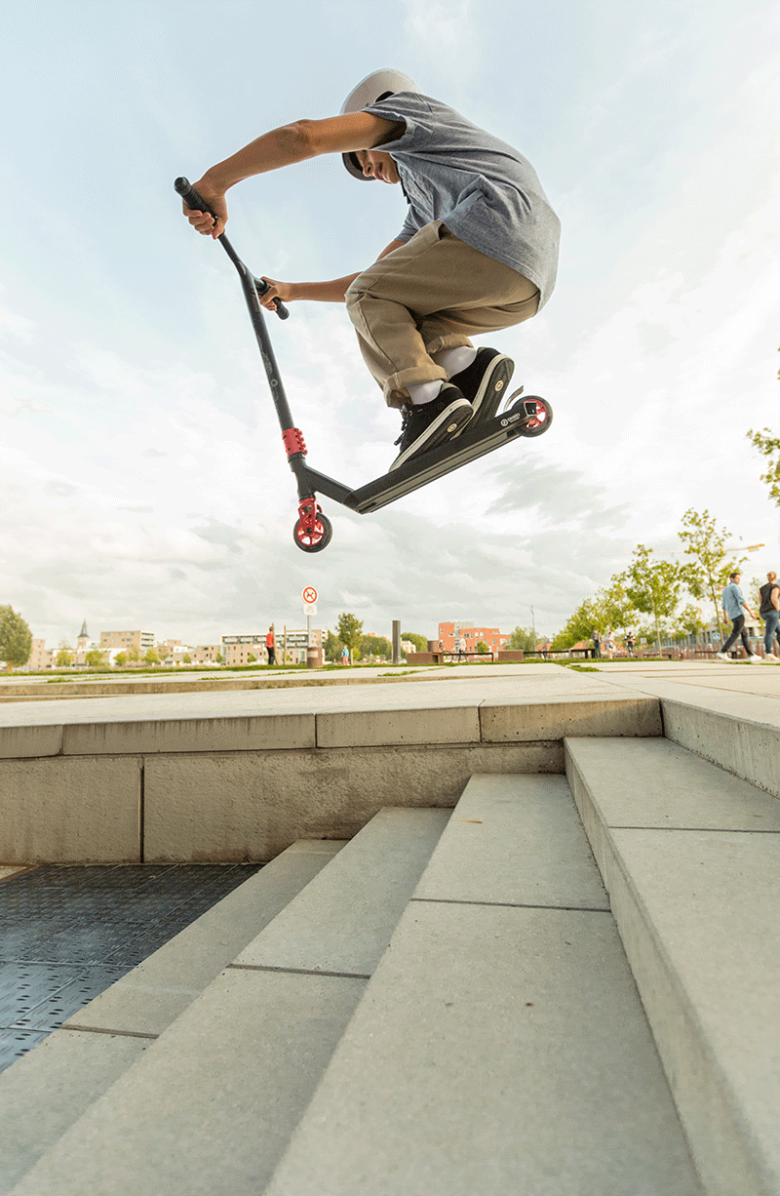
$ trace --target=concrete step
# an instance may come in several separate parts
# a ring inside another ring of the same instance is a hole
[[[386,809],[380,812],[237,958],[39,1161],[13,1189],[15,1196],[76,1196],[86,1192],[109,1196],[199,1196],[235,1196],[262,1191],[337,1044],[448,819],[451,811]]]
[[[266,1196],[559,1196],[699,1196],[701,1190],[599,876],[567,784],[562,777],[482,776],[471,779],[307,1110],[267,1188]]]
[[[342,841],[313,841],[296,843],[231,893],[87,1006],[0,1076],[0,1194],[4,1194],[129,1067],[231,961],[344,846]]]
[[[578,740],[566,742],[567,773],[609,894],[613,910],[691,1148],[709,1196],[776,1196],[780,1191],[780,960],[776,914],[780,905],[780,802],[769,794],[665,740]]]
[[[780,798],[780,704],[751,694],[712,690],[703,691],[691,687],[689,694],[682,697],[668,693],[662,699],[665,737],[774,795]]]

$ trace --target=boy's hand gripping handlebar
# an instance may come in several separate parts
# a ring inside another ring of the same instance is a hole
[[[180,177],[175,180],[174,188],[189,208],[215,215],[210,208],[185,177]],[[277,315],[282,319],[288,319],[289,311],[279,298],[273,300]],[[270,289],[269,285],[259,278],[254,278],[254,282],[259,294],[264,294]],[[218,239],[229,247],[229,243],[223,232]]]

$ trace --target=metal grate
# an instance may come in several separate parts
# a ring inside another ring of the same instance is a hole
[[[0,1071],[43,1040],[51,1031],[170,939],[259,869],[259,865],[220,865],[40,866],[0,882]]]

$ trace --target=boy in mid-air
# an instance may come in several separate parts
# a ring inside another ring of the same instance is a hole
[[[552,294],[557,268],[559,223],[530,164],[518,151],[474,125],[446,105],[422,93],[416,83],[396,70],[377,70],[351,91],[339,116],[318,120],[299,120],[265,134],[206,172],[194,186],[216,217],[184,207],[185,214],[197,232],[218,237],[227,223],[226,190],[246,178],[325,153],[339,153],[353,178],[401,185],[409,206],[402,229],[367,270],[323,283],[288,283],[272,280],[261,302],[270,309],[275,299],[345,302],[365,360],[390,406],[402,409],[401,449],[391,469],[459,434],[470,420],[477,424],[494,417],[515,368],[510,359],[493,348],[473,349],[469,336],[509,327],[534,316]]]

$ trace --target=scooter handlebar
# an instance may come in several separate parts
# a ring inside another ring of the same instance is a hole
[[[176,191],[182,198],[185,204],[191,209],[207,212],[214,215],[210,208],[185,177],[180,177],[175,180],[174,187]],[[288,319],[289,311],[281,300],[275,298],[274,303],[276,312],[280,319]],[[270,288],[260,279],[254,279],[260,295]]]

